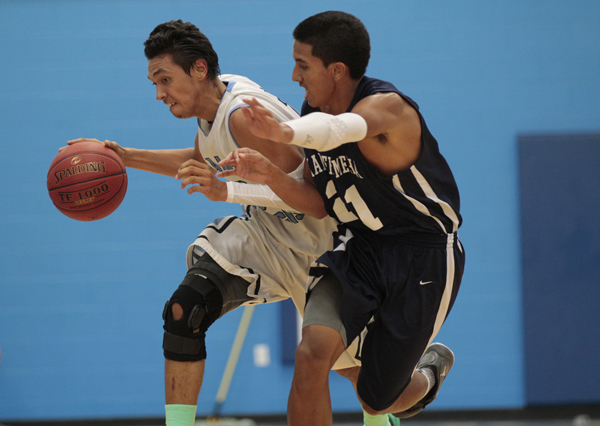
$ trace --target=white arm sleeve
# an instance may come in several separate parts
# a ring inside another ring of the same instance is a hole
[[[280,198],[275,194],[268,185],[260,184],[249,184],[227,181],[226,184],[228,193],[226,202],[231,203],[235,203],[265,207],[272,207],[282,209],[286,211],[300,213],[299,211],[289,206]]]
[[[282,123],[288,126],[293,130],[294,134],[291,141],[292,144],[320,151],[328,151],[346,143],[357,142],[365,138],[367,133],[367,124],[363,117],[354,113],[345,113],[338,115],[332,115],[320,112],[315,112],[294,120],[289,121]]]

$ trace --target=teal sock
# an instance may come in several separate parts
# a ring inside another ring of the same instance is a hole
[[[193,426],[195,422],[196,413],[197,405],[170,404],[165,406],[166,420],[166,426]]]
[[[367,413],[363,410],[363,414],[364,426],[390,426],[390,424],[388,420],[388,415],[386,414],[375,415],[371,415]]]
[[[391,426],[400,426],[400,419],[396,417],[391,414],[388,414],[388,418]]]

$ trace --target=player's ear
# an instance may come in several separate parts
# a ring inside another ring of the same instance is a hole
[[[337,62],[330,64],[330,71],[332,76],[335,80],[339,80],[345,76],[348,75],[349,71],[347,66],[344,63],[340,62]]]
[[[191,71],[191,75],[202,80],[202,79],[206,78],[206,76],[208,72],[208,68],[207,63],[205,59],[197,59],[193,65]]]

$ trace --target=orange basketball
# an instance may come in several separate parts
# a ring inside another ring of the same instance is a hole
[[[60,151],[50,165],[47,178],[47,186],[51,200],[61,213],[73,219],[84,221],[94,221],[110,215],[121,203],[126,193],[128,183],[125,165],[121,159],[113,150],[95,142],[80,142],[71,145]]]

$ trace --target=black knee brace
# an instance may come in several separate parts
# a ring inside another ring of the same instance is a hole
[[[189,273],[165,305],[163,312],[164,328],[163,348],[165,358],[176,361],[199,361],[206,358],[205,334],[208,328],[220,315],[223,303],[222,295],[213,282],[205,276]],[[183,316],[178,321],[173,318],[172,306],[175,302],[183,308]]]

